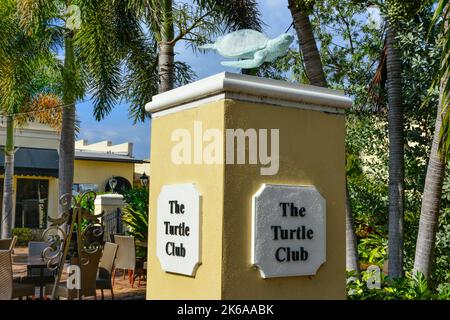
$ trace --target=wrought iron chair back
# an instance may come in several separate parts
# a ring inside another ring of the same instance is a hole
[[[95,267],[93,284],[95,289],[95,276],[103,242],[103,235],[104,229],[101,220],[103,214],[95,215],[87,209],[82,207],[82,202],[95,199],[96,193],[89,190],[78,197],[68,194],[63,195],[60,199],[61,207],[71,207],[66,211],[58,219],[48,218],[51,224],[49,228],[44,232],[43,236],[44,240],[48,242],[50,246],[44,252],[44,257],[48,262],[49,267],[53,266],[53,268],[58,270],[51,296],[52,300],[56,299],[56,291],[60,282],[63,270],[64,264],[67,260],[76,263],[82,269],[86,266],[90,265],[90,259],[94,259],[93,264]],[[73,238],[75,238],[76,243],[75,255],[69,258],[69,249]],[[78,291],[78,298],[81,299],[84,293],[83,288]],[[74,256],[81,257],[81,259],[73,260]],[[82,277],[82,288],[83,286],[83,275]],[[76,233],[76,237],[72,236]]]

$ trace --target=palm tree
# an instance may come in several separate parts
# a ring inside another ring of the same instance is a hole
[[[388,272],[390,277],[397,278],[403,276],[403,251],[404,195],[404,144],[403,121],[402,86],[402,65],[400,53],[397,44],[395,27],[390,23],[387,30],[386,41],[387,50],[386,57],[387,79],[388,112],[389,142],[389,238],[389,244],[388,253],[389,261]]]
[[[134,41],[138,45],[140,39],[130,38],[142,33],[138,21],[128,9],[114,4],[107,0],[84,0],[80,1],[64,0],[51,0],[47,1],[33,0],[18,0],[18,4],[22,27],[28,32],[41,37],[46,36],[50,37],[54,41],[49,44],[49,48],[55,48],[64,52],[63,64],[61,70],[62,101],[64,105],[62,112],[62,125],[60,145],[59,178],[59,196],[72,192],[74,168],[75,124],[76,114],[76,102],[84,97],[88,89],[93,99],[95,107],[104,110],[110,110],[120,97],[122,76],[121,69],[122,60],[127,53],[126,45]],[[70,204],[66,203],[59,206],[60,213],[66,211]],[[61,15],[61,10],[68,13]]]
[[[300,48],[304,62],[305,71],[311,85],[323,87],[328,87],[323,66],[318,48],[314,37],[313,30],[309,17],[309,13],[312,9],[313,4],[306,5],[305,1],[288,0],[288,5],[292,15],[296,32],[300,43]],[[353,214],[349,194],[347,180],[346,182],[346,267],[348,271],[355,271],[358,276],[360,271],[359,264],[359,260],[357,246],[357,239],[354,231]]]
[[[211,37],[229,31],[247,28],[251,29],[260,30],[262,24],[256,0],[193,0],[191,5],[181,1],[165,0],[114,0],[114,4],[119,4],[133,11],[135,15],[140,17],[141,21],[149,31],[145,40],[146,48],[137,48],[132,44],[131,53],[126,62],[128,69],[128,73],[125,79],[125,99],[131,103],[130,112],[135,121],[141,121],[148,117],[143,106],[150,101],[154,95],[170,90],[177,86],[186,84],[195,78],[195,74],[189,66],[182,62],[176,61],[174,49],[177,43],[181,41],[195,49],[198,44],[203,44],[209,41]],[[98,109],[99,120],[108,113]]]
[[[322,87],[328,87],[319,51],[318,50],[311,23],[309,19],[309,13],[312,9],[312,5],[304,2],[306,1],[288,0],[288,3],[294,23],[294,27],[296,31],[303,57],[306,73],[311,84]]]
[[[175,6],[171,0],[81,0],[77,1],[67,0],[18,0],[23,25],[28,31],[52,35],[56,45],[61,44],[64,51],[64,63],[62,69],[63,104],[67,107],[63,108],[59,171],[59,196],[72,192],[73,179],[76,101],[84,97],[89,88],[93,96],[95,117],[100,120],[110,112],[122,94],[132,102],[130,111],[136,121],[145,119],[144,106],[154,94],[155,83],[159,82],[158,91],[162,92],[173,88],[174,82],[183,83],[192,79],[193,74],[189,67],[184,64],[174,62],[174,46],[180,40],[186,40],[191,43],[205,42],[208,35],[218,30],[222,26],[234,26],[240,17],[252,18],[248,11],[240,10],[250,3],[254,5],[256,1],[196,0],[197,7],[192,7],[186,4]],[[123,78],[123,62],[130,74]],[[70,15],[59,15],[62,9],[69,9]],[[142,29],[142,21],[149,28],[145,34]],[[68,209],[67,205],[60,205],[60,213]],[[74,13],[78,13],[81,21],[74,21]]]
[[[450,40],[448,8],[449,4],[449,0],[441,0],[437,8],[434,20],[435,23],[441,13],[444,20],[444,35],[447,45],[442,56],[442,69],[440,77],[440,103],[438,107],[435,123],[435,128],[429,162],[428,164],[421,209],[413,273],[420,272],[430,279],[433,262],[433,254],[439,217],[439,213],[443,181],[445,176],[445,171],[448,148],[448,142],[440,139],[449,139],[443,133],[447,132],[449,117],[448,119],[449,96],[448,77],[450,74],[448,59],[449,55],[448,51]],[[439,152],[440,146],[443,154]]]
[[[14,141],[14,128],[16,124],[20,125],[31,120],[47,123],[59,127],[56,107],[60,102],[59,98],[52,92],[43,93],[51,88],[48,76],[51,76],[47,67],[55,62],[43,40],[27,34],[20,28],[15,1],[11,0],[4,0],[0,6],[0,103],[2,115],[6,118],[6,141],[4,149],[5,156],[4,171],[4,186],[2,216],[2,224],[1,237],[6,238],[11,237],[12,231],[13,209],[13,198],[14,154],[15,150]],[[51,115],[46,112],[50,111]]]

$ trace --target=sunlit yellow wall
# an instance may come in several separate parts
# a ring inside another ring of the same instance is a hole
[[[193,137],[193,121],[203,121],[204,130],[211,128],[216,128],[223,131],[224,125],[224,100],[196,108],[158,118],[152,119],[151,152],[151,168],[152,172],[150,192],[150,206],[149,237],[147,299],[220,299],[222,287],[222,231],[223,195],[223,179],[224,165],[203,166],[199,165],[174,165],[171,160],[171,148],[175,143],[170,141],[173,130],[180,128],[188,129]],[[195,183],[197,188],[201,195],[201,251],[202,263],[199,267],[195,278],[181,275],[170,274],[163,271],[156,255],[156,206],[157,198],[164,184]]]
[[[223,286],[222,299],[345,299],[345,188],[345,148],[344,141],[345,135],[344,116],[309,110],[305,110],[227,100],[225,114],[226,128],[255,128],[280,129],[280,161],[278,174],[273,176],[260,176],[260,165],[227,165],[225,171],[225,194],[223,238]],[[251,199],[263,183],[302,185],[314,185],[326,200],[327,230],[326,238],[327,248],[326,262],[319,270],[315,277],[293,277],[262,279],[258,270],[251,266],[251,224],[252,214]]]
[[[105,162],[81,160],[75,160],[75,169],[74,183],[90,183],[99,185],[99,191],[103,192],[106,184],[111,176],[120,176],[126,178],[132,185],[134,176],[134,163]],[[27,176],[14,176],[14,211],[15,209],[17,183],[17,179],[34,179],[49,180],[48,214],[52,217],[58,217],[58,200],[59,196],[58,183],[58,179],[51,177]],[[4,176],[0,175],[3,180]]]
[[[109,179],[113,176],[120,176],[126,178],[133,185],[134,173],[134,163],[109,162],[103,161],[79,160],[75,160],[74,177],[74,183],[98,184],[100,192],[103,192],[106,184],[107,184]]]
[[[317,111],[227,100],[223,100],[152,119],[152,185],[150,192],[149,264],[147,294],[147,299],[345,299],[345,174],[344,116]],[[259,271],[251,266],[251,241],[252,197],[263,183],[314,185],[327,201],[327,228],[326,232],[327,254],[326,262],[314,277],[290,277],[271,279],[262,279]],[[174,165],[170,159],[171,149],[176,143],[169,140],[174,129],[187,128],[193,137],[193,121],[202,121],[203,129],[216,128],[220,130],[241,128],[270,129],[280,129],[280,166],[278,174],[273,176],[260,176],[260,165]],[[202,231],[201,244],[203,262],[194,278],[166,273],[162,270],[156,255],[156,226],[157,198],[163,185],[194,182],[202,195],[201,210]]]

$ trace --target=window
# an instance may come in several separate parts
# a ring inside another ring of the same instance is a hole
[[[47,224],[48,199],[49,185],[49,180],[33,179],[17,179],[16,206],[15,228],[24,228],[42,229],[46,228]]]
[[[73,195],[77,195],[85,192],[90,191],[98,192],[99,190],[98,184],[89,184],[83,183],[81,184],[73,184],[72,193]]]

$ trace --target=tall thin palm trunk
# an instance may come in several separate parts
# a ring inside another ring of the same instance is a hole
[[[4,151],[5,155],[4,160],[4,190],[3,195],[2,218],[2,230],[1,234],[2,238],[11,238],[12,234],[13,214],[14,190],[14,121],[14,117],[11,115],[7,115],[7,133],[5,146]]]
[[[415,256],[413,273],[420,272],[424,274],[428,280],[430,278],[433,262],[433,255],[439,218],[439,213],[443,183],[445,176],[446,159],[440,155],[439,150],[440,132],[442,124],[442,113],[444,102],[444,92],[446,84],[448,80],[448,75],[441,78],[440,89],[440,101],[436,115],[434,136],[432,142],[432,147],[426,175],[421,211]],[[445,32],[448,32],[449,24],[446,20],[445,27]],[[448,6],[443,14],[448,11]]]
[[[288,3],[294,23],[294,27],[296,31],[300,44],[300,49],[302,53],[306,70],[305,70],[311,85],[323,87],[327,87],[327,82],[325,76],[324,69],[314,36],[308,14],[301,11],[296,0],[288,0]],[[349,197],[347,181],[346,182],[346,265],[347,270],[354,271],[359,275],[359,258],[357,248],[357,239],[354,231],[353,220],[353,214]]]
[[[75,130],[76,106],[75,108],[76,97],[73,88],[75,81],[76,70],[75,69],[75,58],[73,42],[73,35],[70,31],[65,37],[65,51],[64,74],[64,85],[63,102],[65,106],[62,112],[62,125],[60,145],[59,176],[59,196],[72,193],[72,189],[74,176]],[[70,208],[70,203],[60,203],[59,212],[61,214]]]
[[[389,108],[388,112],[389,134],[389,228],[388,273],[390,277],[395,278],[403,276],[403,254],[404,186],[404,144],[403,121],[402,88],[402,67],[400,53],[397,47],[396,32],[394,28],[390,26],[387,31],[387,66],[388,98]]]
[[[164,0],[164,6],[162,10],[163,18],[162,17],[161,36],[161,40],[158,44],[159,53],[158,57],[159,71],[159,93],[165,92],[174,89],[174,43],[173,45],[174,34],[173,17],[172,0]]]
[[[360,269],[358,255],[357,240],[356,235],[354,231],[354,225],[352,208],[351,206],[348,184],[346,180],[346,269],[350,271],[354,271],[358,276],[360,273]]]
[[[311,24],[307,13],[301,11],[296,0],[288,0],[289,8],[294,21],[294,25],[300,44],[301,51],[303,55],[306,72],[311,84],[322,87],[327,87],[327,84],[320,56],[314,36]]]

